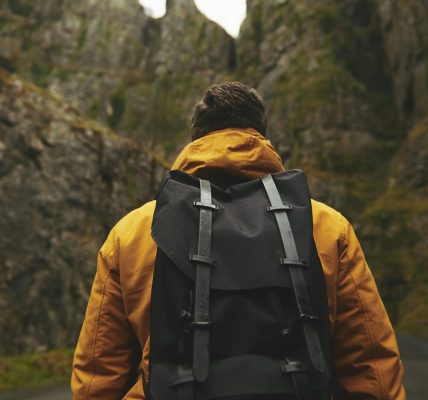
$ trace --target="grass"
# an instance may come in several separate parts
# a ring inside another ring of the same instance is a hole
[[[66,382],[70,379],[73,354],[74,349],[60,349],[37,353],[14,356],[0,356],[0,390],[7,390],[44,387]]]

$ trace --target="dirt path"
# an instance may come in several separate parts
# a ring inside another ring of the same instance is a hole
[[[399,335],[398,339],[401,355],[405,368],[405,384],[408,400],[424,400],[428,399],[428,341],[405,335]]]
[[[401,335],[398,337],[402,358],[406,369],[405,384],[408,396],[408,400],[428,400],[428,341],[405,335]],[[71,394],[68,385],[36,392],[32,391],[19,391],[7,393],[0,393],[0,400],[71,400]]]
[[[33,390],[19,391],[4,393],[0,393],[0,400],[71,400],[71,393],[69,389],[68,385],[63,385],[58,387],[35,391]]]

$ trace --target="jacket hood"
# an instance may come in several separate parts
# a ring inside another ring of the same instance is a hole
[[[254,179],[267,174],[283,171],[284,169],[281,159],[270,142],[254,129],[227,129],[212,132],[205,136],[188,144],[181,152],[174,163],[172,169],[178,169],[200,178],[208,179],[215,184],[221,187],[226,187],[233,184]]]

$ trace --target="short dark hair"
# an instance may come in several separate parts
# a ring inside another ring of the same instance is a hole
[[[203,93],[201,100],[195,105],[191,122],[191,128],[190,132],[193,140],[199,139],[210,132],[228,128],[252,128],[256,130],[264,136],[266,136],[266,127],[267,129],[265,102],[257,91],[239,82],[226,82],[208,87]]]

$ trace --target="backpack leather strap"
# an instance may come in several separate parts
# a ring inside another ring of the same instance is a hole
[[[325,368],[325,363],[321,348],[319,337],[314,328],[312,322],[320,318],[313,315],[312,307],[311,305],[303,271],[303,267],[307,264],[299,260],[298,252],[289,220],[286,209],[281,207],[283,204],[280,194],[271,175],[266,175],[261,179],[272,207],[278,226],[281,237],[286,258],[279,261],[284,265],[287,265],[289,271],[299,315],[301,319],[303,331],[310,361],[313,367],[319,372],[323,372]]]
[[[210,360],[209,355],[210,330],[209,332],[210,318],[209,310],[210,290],[210,279],[211,269],[214,265],[214,261],[210,259],[211,247],[212,221],[212,212],[218,208],[212,204],[211,189],[210,181],[200,179],[201,196],[200,201],[193,204],[200,209],[198,249],[198,254],[192,257],[196,262],[195,297],[194,319],[193,324],[194,330],[193,373],[196,381],[202,382],[208,377]]]

